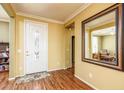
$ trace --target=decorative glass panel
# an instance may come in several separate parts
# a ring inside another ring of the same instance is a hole
[[[34,42],[35,46],[34,44],[35,48],[35,52],[34,50],[35,54],[35,60],[38,60],[39,58],[39,46],[40,48],[39,43],[40,35],[39,31],[35,31],[35,35]]]

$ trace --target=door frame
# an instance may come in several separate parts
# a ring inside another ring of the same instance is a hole
[[[26,40],[25,36],[26,38],[26,32],[25,34],[26,30],[26,25],[25,27],[26,22],[29,22],[39,24],[43,24],[47,26],[47,30],[46,28],[47,32],[47,64],[46,62],[47,68],[46,66],[48,72],[48,23],[47,23],[36,21],[25,19],[24,20],[24,52],[23,50],[24,54],[24,57],[23,55],[24,59],[24,75],[26,75],[26,56],[25,49],[26,45],[25,42],[26,44],[25,38]]]

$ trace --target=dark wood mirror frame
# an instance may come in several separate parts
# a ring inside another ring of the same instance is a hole
[[[82,22],[82,61],[98,65],[111,68],[114,69],[122,71],[124,71],[124,26],[121,25],[124,25],[124,4],[116,4],[104,10],[89,18],[83,21]],[[95,19],[100,17],[113,11],[115,10],[116,12],[116,24],[117,28],[116,31],[117,29],[116,35],[117,33],[116,39],[117,39],[116,43],[117,41],[116,45],[117,43],[117,49],[116,53],[117,51],[117,57],[116,55],[117,59],[117,64],[115,65],[105,63],[96,61],[97,60],[88,59],[90,58],[85,58],[85,24],[93,20],[95,20]]]

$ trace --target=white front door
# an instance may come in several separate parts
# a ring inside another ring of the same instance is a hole
[[[45,23],[40,23],[29,21],[25,21],[25,74],[35,73],[38,72],[47,71],[48,55],[48,25]]]

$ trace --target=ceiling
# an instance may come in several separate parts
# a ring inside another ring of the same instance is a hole
[[[115,13],[116,15],[115,11],[113,11],[103,16],[97,18],[92,21],[88,22],[85,26],[86,26],[86,29],[91,29],[104,25],[108,23],[115,22]],[[111,26],[113,27],[107,27],[103,29],[103,28],[98,30],[94,30],[92,33],[93,36],[104,36],[111,35],[115,35],[116,30],[115,27],[115,26]]]
[[[94,31],[92,33],[93,36],[102,36],[115,35],[115,30],[116,32],[115,27],[114,25],[113,27],[111,27],[107,28]]]
[[[115,15],[116,14],[114,10],[113,12],[111,12],[105,15],[95,19],[95,20],[89,22],[85,25],[86,27],[86,29],[92,29],[97,27],[108,23],[115,22],[116,17],[115,16]]]
[[[0,6],[0,21],[9,21],[9,16],[8,15],[1,5]]]
[[[59,21],[64,21],[71,15],[75,12],[87,4],[85,3],[86,4],[82,3],[34,3],[36,4],[30,3],[13,3],[11,4],[14,9],[17,13],[23,13],[33,15],[47,18]]]

